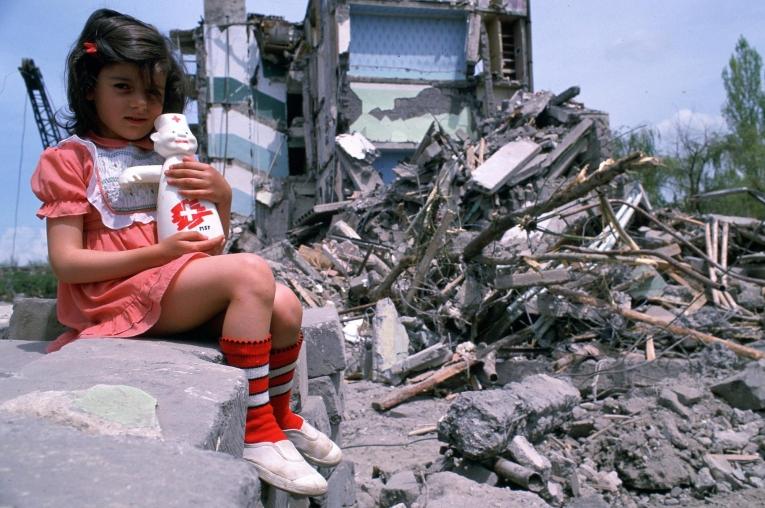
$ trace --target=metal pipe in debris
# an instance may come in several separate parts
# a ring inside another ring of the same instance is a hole
[[[527,468],[521,465],[503,458],[498,458],[494,465],[495,472],[502,477],[521,487],[525,488],[533,492],[539,492],[543,490],[545,484],[541,475],[537,472]]]

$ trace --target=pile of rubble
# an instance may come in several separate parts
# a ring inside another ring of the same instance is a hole
[[[538,493],[556,507],[576,498],[595,496],[609,506],[647,504],[657,497],[665,504],[685,503],[691,498],[740,489],[765,487],[765,427],[759,411],[765,409],[765,362],[746,362],[765,358],[761,314],[765,305],[761,261],[765,235],[760,220],[718,216],[693,217],[675,210],[655,210],[633,173],[660,167],[660,161],[639,154],[609,159],[607,117],[572,101],[579,91],[574,87],[560,94],[519,92],[481,126],[481,140],[448,137],[435,121],[412,157],[394,168],[395,180],[386,187],[371,165],[376,151],[360,134],[338,140],[343,180],[353,199],[316,206],[290,229],[290,238],[260,252],[272,261],[278,277],[293,288],[309,308],[334,302],[345,322],[349,362],[345,379],[369,379],[395,386],[372,405],[382,412],[423,393],[458,394],[436,429],[447,446],[442,459],[430,467],[438,471],[458,470],[466,463],[495,472],[493,482]],[[254,233],[243,223],[231,250],[245,250]]]

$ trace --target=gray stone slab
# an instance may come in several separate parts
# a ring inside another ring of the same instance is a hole
[[[311,501],[308,497],[297,496],[284,491],[263,482],[262,489],[261,498],[264,508],[309,508]]]
[[[327,479],[328,485],[328,491],[324,496],[311,498],[312,503],[311,506],[315,508],[341,508],[357,506],[354,466],[353,462],[347,461],[343,461],[336,466]]]
[[[196,449],[176,443],[127,437],[94,436],[63,426],[51,424],[35,419],[19,417],[0,412],[0,506],[27,507],[108,507],[149,506],[175,507],[204,506],[227,507],[260,507],[258,475],[248,463],[225,454]]]
[[[333,433],[333,429],[328,418],[326,407],[322,398],[318,396],[311,396],[307,397],[305,405],[300,415],[310,424],[318,430],[331,438],[339,447],[341,444]],[[325,467],[317,467],[317,469],[325,478],[329,478],[333,468]]]
[[[345,339],[337,311],[332,305],[318,308],[311,308],[304,311],[302,324],[308,363],[307,376],[311,378],[328,375],[345,369],[346,365],[345,356]]]
[[[310,379],[308,385],[308,391],[310,395],[320,396],[324,401],[327,413],[330,423],[335,424],[339,423],[343,417],[343,401],[341,395],[336,390],[334,384],[329,376],[322,376],[316,378]]]
[[[391,476],[383,487],[381,492],[380,501],[382,506],[393,506],[399,503],[409,506],[419,497],[421,489],[414,472],[410,470],[405,470],[396,473]]]
[[[386,374],[397,363],[406,359],[409,355],[410,340],[407,332],[400,320],[399,315],[394,304],[390,298],[383,298],[376,303],[375,314],[372,320],[373,352],[373,379],[389,381],[391,377]]]
[[[517,140],[506,144],[498,150],[482,164],[473,171],[471,178],[482,191],[493,193],[499,189],[510,179],[514,172],[524,167],[542,148],[531,140]]]
[[[235,456],[241,456],[243,445],[243,426],[247,396],[246,380],[241,370],[211,362],[221,357],[215,348],[167,342],[123,339],[81,339],[66,346],[58,352],[46,355],[24,365],[10,377],[0,379],[0,403],[31,392],[82,390],[99,384],[132,386],[146,392],[158,400],[157,413],[163,438],[168,441],[185,443],[199,448],[222,451]]]
[[[0,302],[0,330],[7,329],[12,312],[13,306],[11,303],[5,302]]]
[[[712,392],[732,406],[741,409],[761,410],[765,408],[765,359],[755,363],[749,363],[743,372],[727,378],[711,387]]]
[[[302,417],[318,430],[328,435],[331,433],[329,418],[328,420],[326,407],[322,398],[318,396],[309,396],[306,400],[303,410],[300,415]]]
[[[59,323],[56,316],[56,300],[39,298],[17,298],[13,305],[13,312],[10,317],[7,338],[13,340],[53,340],[68,329]]]
[[[48,344],[44,341],[4,340],[3,339],[0,343],[0,379],[7,377],[11,377],[14,373],[28,363],[42,357]]]
[[[326,506],[329,508],[342,507],[351,507],[355,505],[356,501],[355,470],[353,462],[347,461],[342,461],[334,470],[328,481],[328,492],[326,495]]]

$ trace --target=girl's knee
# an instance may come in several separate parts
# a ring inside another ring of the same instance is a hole
[[[291,289],[281,284],[277,284],[273,310],[274,318],[279,321],[285,326],[299,330],[302,324],[302,319],[303,309],[302,304],[299,299]]]
[[[257,298],[273,302],[275,296],[276,288],[275,280],[271,269],[267,262],[262,258],[254,254],[244,253],[230,255],[233,268],[233,281],[237,292],[256,296]]]

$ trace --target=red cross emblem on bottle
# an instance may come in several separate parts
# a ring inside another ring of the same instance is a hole
[[[176,225],[177,231],[182,231],[185,229],[192,230],[204,222],[204,216],[213,215],[213,211],[206,208],[202,203],[195,199],[184,199],[179,202],[171,209],[172,217],[172,223]]]

